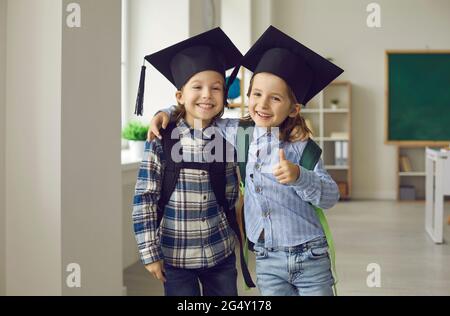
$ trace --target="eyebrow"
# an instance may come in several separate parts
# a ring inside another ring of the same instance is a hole
[[[193,80],[195,81],[191,82],[191,84],[196,84],[200,83],[198,84],[203,84],[204,82],[200,80]],[[218,84],[223,85],[224,83],[222,81],[218,80],[212,83],[213,84]]]
[[[284,98],[284,96],[282,94],[276,93],[271,92],[270,94],[273,95],[281,97],[279,98]],[[253,91],[261,92],[262,90],[258,88],[252,88],[252,92]]]

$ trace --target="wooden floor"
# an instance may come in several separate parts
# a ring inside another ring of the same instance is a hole
[[[424,203],[400,203],[388,201],[354,201],[352,202],[341,202],[328,212],[328,219],[335,238],[338,276],[338,295],[450,295],[450,246],[447,242],[441,245],[435,245],[424,231]],[[150,276],[139,262],[124,270],[124,280],[128,295],[163,295],[163,288],[161,284]],[[381,275],[381,287],[368,287],[367,278],[372,272],[367,272],[367,266],[372,263],[379,264]],[[257,289],[247,291],[243,289],[241,276],[239,279],[239,295],[260,295]],[[444,239],[450,242],[450,226],[445,223],[444,232]],[[445,203],[445,222],[450,213],[450,203]],[[251,257],[250,268],[254,277],[254,258]]]

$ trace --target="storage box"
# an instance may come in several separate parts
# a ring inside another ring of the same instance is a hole
[[[414,200],[416,199],[416,195],[415,188],[414,186],[400,186],[400,200]]]

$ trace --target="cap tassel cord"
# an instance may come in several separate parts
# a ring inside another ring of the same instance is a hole
[[[143,114],[144,93],[145,87],[146,67],[144,63],[141,69],[141,72],[139,85],[135,108],[135,115],[142,116]]]

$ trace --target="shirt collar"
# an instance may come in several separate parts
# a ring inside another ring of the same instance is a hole
[[[186,119],[182,118],[178,120],[177,124],[177,128],[178,128],[181,135],[181,136],[185,137],[189,137],[202,138],[208,140],[212,139],[214,135],[218,132],[216,122],[214,121],[207,127],[201,130],[201,135],[198,130],[196,131],[192,128],[189,125],[185,120]]]
[[[257,140],[261,138],[270,138],[268,137],[276,138],[278,134],[278,129],[273,129],[265,127],[261,127],[255,126],[254,134],[254,139]]]

